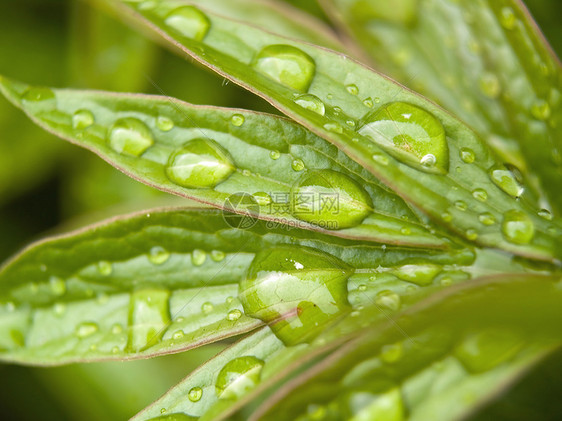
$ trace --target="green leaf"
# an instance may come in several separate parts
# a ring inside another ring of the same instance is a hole
[[[561,131],[562,109],[560,95],[562,88],[562,74],[559,61],[551,50],[522,3],[517,0],[456,1],[444,0],[425,2],[408,0],[392,3],[376,1],[324,0],[326,10],[353,35],[370,55],[378,68],[405,84],[435,100],[469,124],[508,162],[516,166],[527,175],[527,193],[532,197],[535,181],[531,173],[537,174],[540,179],[539,191],[545,191],[559,216],[562,209],[562,201],[557,188],[562,182]]]
[[[151,8],[140,8],[137,3],[125,2],[139,19],[166,39],[214,70],[263,97],[288,115],[334,144],[409,202],[418,207],[434,219],[465,238],[480,244],[543,260],[557,260],[561,255],[558,222],[547,221],[537,215],[538,209],[531,203],[516,200],[523,188],[511,173],[495,160],[486,144],[467,126],[430,102],[343,55],[283,37],[279,37],[247,25],[189,6],[180,1],[153,2]],[[528,234],[522,238],[515,234],[508,212],[514,210],[526,221],[521,225]],[[196,12],[184,26],[174,23],[185,6]],[[313,94],[316,112],[299,105],[304,94],[310,103]],[[181,31],[193,25],[201,30],[195,34]]]
[[[214,206],[279,223],[325,232],[342,237],[405,245],[444,248],[449,247],[450,241],[423,225],[403,201],[378,183],[374,177],[331,145],[297,125],[279,117],[245,111],[190,105],[174,99],[163,97],[63,90],[35,87],[0,77],[0,90],[16,105],[21,108],[39,125],[62,138],[91,150],[114,166],[137,180],[161,190]]]
[[[367,328],[363,335],[342,347],[286,385],[273,398],[254,414],[254,419],[314,419],[314,413],[322,413],[329,419],[344,419],[427,420],[450,420],[463,419],[485,402],[508,387],[562,341],[558,327],[561,320],[558,308],[561,297],[560,280],[554,277],[512,275],[489,278],[443,290],[383,323],[365,323],[377,308],[366,309],[367,313],[356,317],[355,326],[362,322]]]
[[[254,329],[263,322],[245,314],[239,299],[239,282],[243,280],[257,252],[287,245],[301,246],[301,254],[313,249],[333,256],[358,270],[350,279],[350,286],[365,282],[371,285],[365,296],[372,297],[376,276],[381,277],[376,289],[396,279],[387,268],[395,267],[400,276],[412,276],[411,266],[422,261],[441,269],[432,274],[459,280],[470,278],[471,274],[462,270],[475,259],[470,250],[438,251],[376,246],[371,243],[359,243],[309,231],[284,227],[271,229],[261,220],[248,230],[233,228],[221,211],[193,209],[149,211],[113,220],[33,245],[5,265],[0,272],[0,332],[0,359],[37,364],[58,364],[81,360],[120,359],[137,358],[180,351]],[[302,289],[303,299],[308,298],[309,289]],[[363,301],[349,297],[354,305]],[[403,290],[409,284],[401,282]]]

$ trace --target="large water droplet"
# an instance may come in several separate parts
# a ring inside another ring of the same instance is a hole
[[[340,260],[328,254],[303,247],[281,246],[259,252],[250,266],[246,279],[241,282],[239,298],[247,315],[261,320],[269,324],[274,333],[288,346],[312,340],[339,316],[351,309],[347,299],[347,280],[353,270]]]
[[[213,187],[225,180],[234,172],[235,168],[232,160],[229,154],[217,143],[209,139],[197,138],[188,142],[170,156],[166,170],[167,175],[171,181],[181,186],[189,188],[208,188]]]
[[[455,355],[468,370],[473,373],[477,373],[484,372],[512,358],[519,350],[522,344],[521,338],[514,333],[503,329],[489,329],[469,335],[463,341],[455,350]]]
[[[254,68],[274,80],[293,89],[306,92],[310,86],[315,75],[316,67],[314,60],[306,53],[295,47],[287,45],[272,45],[266,47],[259,52],[253,63]]]
[[[297,218],[328,229],[342,229],[359,225],[372,211],[372,201],[366,191],[357,183],[346,175],[332,170],[321,170],[306,173],[294,185],[291,192],[291,207],[293,215]]]
[[[399,267],[395,269],[394,274],[399,278],[405,281],[413,283],[417,285],[423,286],[431,284],[433,280],[442,269],[441,266],[432,264],[415,264],[413,265],[406,265]]]
[[[325,104],[317,97],[311,94],[303,94],[296,98],[295,103],[302,107],[306,109],[314,112],[322,116],[326,115],[325,114]]]
[[[135,118],[124,118],[116,121],[110,129],[109,140],[109,144],[112,149],[119,153],[137,157],[141,155],[150,147],[155,143],[150,129],[141,121]]]
[[[87,128],[93,125],[94,121],[94,116],[90,110],[82,109],[77,111],[73,114],[72,121],[73,128],[77,130],[82,130]]]
[[[520,182],[516,178],[512,171],[501,165],[494,165],[489,171],[490,177],[493,182],[506,193],[513,197],[520,197],[523,193],[524,189]]]
[[[523,212],[515,210],[510,210],[504,214],[502,225],[502,231],[504,236],[507,241],[517,244],[528,244],[533,239],[535,228],[533,223],[529,217]]]
[[[182,6],[171,11],[166,18],[165,23],[184,36],[201,42],[207,34],[211,26],[211,23],[208,17],[201,11],[195,7],[191,6]]]
[[[254,388],[259,384],[262,369],[264,365],[264,361],[252,356],[244,356],[229,361],[221,370],[218,375],[215,386],[217,395],[222,399],[236,399],[241,397]]]
[[[168,290],[154,288],[135,291],[131,295],[129,311],[129,321],[130,327],[127,347],[129,350],[138,351],[154,345],[159,341],[170,322],[169,305],[170,291]]]
[[[359,130],[360,134],[367,137],[408,165],[427,172],[440,173],[447,173],[449,165],[449,155],[448,146],[443,126],[433,115],[422,109],[413,105],[401,102],[395,102],[382,107],[367,116]]]

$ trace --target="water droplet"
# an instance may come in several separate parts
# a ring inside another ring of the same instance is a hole
[[[381,350],[380,357],[382,361],[388,364],[393,364],[400,360],[403,354],[403,347],[401,343],[397,343],[395,344],[391,344],[383,346]]]
[[[220,262],[224,260],[226,256],[225,252],[224,252],[220,250],[212,250],[210,254],[212,260],[216,262]]]
[[[481,213],[478,218],[481,223],[485,225],[493,225],[496,221],[496,219],[493,214],[492,214],[488,212],[483,212],[485,213]]]
[[[452,221],[452,215],[448,212],[443,212],[441,215],[442,220],[446,222],[448,222]]]
[[[230,305],[234,301],[234,297],[230,296],[226,298],[225,302]]]
[[[296,90],[306,92],[310,86],[315,75],[316,67],[314,60],[306,53],[295,47],[287,45],[270,45],[261,50],[256,57],[252,64],[255,69],[269,77],[275,81]]]
[[[368,98],[364,100],[363,103],[366,107],[371,108],[374,106],[374,103],[372,99],[370,98]]]
[[[183,330],[178,330],[172,334],[172,339],[174,340],[178,340],[183,338],[185,334],[184,334]]]
[[[243,115],[239,114],[234,114],[231,118],[231,122],[234,126],[239,127],[240,127],[244,124],[245,120],[245,118]]]
[[[351,84],[346,86],[346,90],[351,94],[353,95],[357,95],[359,94],[359,90],[357,86],[353,84]]]
[[[296,181],[291,191],[291,207],[293,215],[297,218],[329,229],[341,229],[353,227],[361,223],[372,211],[372,202],[370,197],[362,187],[347,175],[331,170],[309,171]]]
[[[517,354],[523,343],[520,337],[514,333],[504,329],[489,328],[480,332],[468,335],[455,350],[455,355],[466,368],[469,371],[473,373],[479,373],[487,371],[495,367],[500,364],[509,360]]]
[[[325,106],[323,102],[317,97],[311,94],[303,94],[298,97],[294,102],[303,108],[311,111],[323,116],[325,115]]]
[[[58,316],[62,316],[65,313],[66,309],[66,304],[62,303],[56,303],[53,308],[54,313]]]
[[[330,122],[332,123],[327,123],[322,127],[328,131],[333,133],[342,134],[343,132],[343,128],[340,123],[334,122]]]
[[[481,90],[484,95],[490,98],[494,99],[498,97],[501,92],[501,86],[498,78],[494,73],[485,72],[480,76],[479,85]]]
[[[129,336],[127,346],[128,350],[137,351],[142,350],[154,345],[159,342],[166,329],[170,323],[169,306],[170,290],[153,288],[134,291],[131,295],[129,309]]]
[[[411,233],[411,232],[410,228],[406,227],[404,227],[400,229],[401,234],[406,235],[410,235]]]
[[[164,132],[167,132],[173,129],[175,125],[173,121],[169,118],[164,116],[159,116],[156,120],[156,125],[158,129]]]
[[[206,259],[207,255],[208,254],[204,251],[199,249],[195,249],[192,253],[191,258],[192,264],[195,266],[199,266],[203,265]]]
[[[191,6],[182,6],[171,11],[166,18],[165,23],[185,37],[193,39],[197,41],[201,41],[205,38],[211,26],[211,23],[209,19],[205,14],[195,7]]]
[[[110,276],[113,270],[112,265],[110,262],[106,261],[99,261],[97,265],[98,270],[100,274],[104,276]]]
[[[544,219],[549,221],[553,219],[552,213],[549,210],[545,209],[541,209],[538,213],[539,216]]]
[[[80,324],[79,324],[76,329],[76,335],[80,338],[85,338],[90,336],[94,334],[99,331],[99,327],[96,323],[92,322],[84,322]]]
[[[376,153],[372,155],[372,159],[380,164],[385,166],[388,165],[389,161],[389,158],[381,153]]]
[[[260,206],[266,206],[272,203],[272,199],[270,195],[268,193],[264,192],[257,192],[252,195],[256,201]]]
[[[197,402],[202,398],[203,392],[202,388],[197,386],[192,388],[191,388],[188,393],[188,397],[191,402]]]
[[[304,170],[305,166],[304,162],[301,159],[297,158],[298,159],[294,159],[292,163],[292,167],[294,171],[300,171]]]
[[[122,333],[123,331],[123,327],[119,324],[114,324],[111,329],[112,334],[113,334],[117,335]]]
[[[56,98],[54,91],[48,88],[44,87],[32,87],[23,94],[23,100],[31,102],[37,102],[54,101]]]
[[[217,143],[209,139],[198,138],[189,141],[182,147],[173,153],[170,157],[167,165],[166,172],[171,181],[181,186],[189,188],[209,188],[214,187],[228,178],[234,172],[235,168],[232,160],[229,154]]]
[[[66,291],[66,284],[64,280],[58,277],[54,276],[53,276],[49,278],[49,283],[52,293],[58,296],[63,295]]]
[[[427,172],[440,173],[447,173],[449,164],[449,157],[448,146],[443,126],[433,115],[422,109],[413,105],[401,102],[395,102],[382,107],[367,116],[358,132],[367,137],[410,166]],[[423,165],[422,160],[426,163],[431,165]]]
[[[235,321],[241,318],[242,314],[242,312],[238,309],[233,309],[235,310],[231,310],[227,315],[227,319],[230,321]]]
[[[375,302],[377,306],[381,307],[383,309],[392,311],[396,311],[400,309],[401,304],[401,300],[398,294],[392,291],[388,290],[383,290],[377,294]]]
[[[405,265],[397,268],[394,272],[395,275],[402,280],[413,283],[420,286],[425,286],[431,284],[433,280],[442,270],[441,266],[436,265],[432,264],[414,264],[412,265]]]
[[[455,202],[455,206],[458,210],[462,211],[466,211],[467,210],[467,206],[466,202],[465,202],[461,200]]]
[[[475,160],[475,155],[474,153],[471,149],[467,148],[462,148],[460,151],[460,156],[462,161],[469,164],[474,162]]]
[[[158,246],[156,246],[151,248],[148,258],[150,262],[156,265],[159,265],[165,263],[170,257],[170,252],[169,252],[162,247]]]
[[[264,365],[264,361],[252,356],[244,356],[229,361],[221,370],[218,375],[215,386],[217,395],[222,399],[238,399],[257,386],[260,380],[262,370]]]
[[[277,336],[287,345],[293,345],[311,340],[326,328],[341,315],[351,310],[347,298],[347,280],[353,270],[340,260],[328,254],[310,248],[290,246],[280,246],[259,252],[250,266],[245,280],[241,281],[239,298],[247,315],[266,322]]]
[[[542,99],[539,99],[532,105],[531,109],[531,113],[536,119],[541,120],[547,120],[551,115],[551,109],[547,101],[546,101]]]
[[[88,128],[94,124],[94,116],[90,110],[82,109],[77,111],[73,114],[72,121],[73,128],[77,130],[82,130]]]
[[[281,155],[279,151],[275,150],[274,150],[270,152],[270,158],[274,160],[275,160],[279,159]]]
[[[517,244],[528,244],[533,239],[535,230],[534,224],[526,214],[520,211],[514,210],[510,210],[504,214],[502,225],[502,231],[504,236],[507,241]]]
[[[155,143],[150,129],[141,121],[135,118],[124,118],[116,121],[110,129],[109,140],[109,145],[114,151],[118,153],[137,157],[141,155]]]
[[[478,233],[476,230],[472,229],[468,229],[467,231],[466,229],[465,235],[468,240],[473,241],[477,239],[478,237]]]
[[[504,166],[500,165],[495,165],[490,169],[489,173],[492,181],[500,188],[509,195],[513,197],[520,197],[523,193],[524,189],[520,182],[518,181],[513,172],[508,169]]]
[[[512,8],[508,7],[505,7],[501,9],[499,19],[502,26],[506,29],[511,30],[515,28],[516,22],[516,17],[514,12]]]
[[[478,188],[472,191],[472,193],[473,197],[482,202],[484,202],[486,201],[488,197],[488,193],[484,189],[480,188]]]
[[[209,302],[206,302],[202,304],[202,308],[201,309],[204,314],[208,314],[212,312],[214,309],[214,308],[213,304]]]

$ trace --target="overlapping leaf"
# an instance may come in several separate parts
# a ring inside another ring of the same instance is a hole
[[[150,3],[151,7],[141,7],[136,3],[123,1],[137,17],[168,40],[214,70],[264,97],[285,113],[336,145],[404,198],[453,231],[482,245],[499,248],[523,255],[545,260],[556,260],[561,256],[558,224],[539,217],[536,203],[515,200],[523,191],[515,176],[497,162],[484,142],[464,124],[430,102],[343,55],[272,34],[194,7],[183,1],[163,1]],[[524,237],[519,237],[510,228],[510,221],[515,217],[528,228]],[[420,129],[425,131],[423,146],[408,142]],[[412,149],[421,148],[426,154],[416,164],[412,160]],[[400,130],[405,126],[414,131],[405,136]],[[316,104],[302,106],[303,94],[307,100]],[[386,124],[381,133],[377,128],[380,121]],[[187,31],[191,27],[199,28],[197,33]],[[414,119],[413,126],[408,126],[410,117]],[[187,14],[189,23],[181,22]]]
[[[446,0],[426,2],[408,1],[395,3],[391,6],[386,2],[375,1],[325,0],[325,7],[345,29],[351,32],[371,56],[379,69],[436,101],[468,123],[509,162],[529,176],[529,171],[540,176],[541,186],[560,214],[561,202],[558,187],[562,181],[560,150],[562,103],[559,96],[562,86],[562,74],[558,60],[548,46],[521,2],[517,0],[458,1]],[[532,176],[527,190],[534,189]]]

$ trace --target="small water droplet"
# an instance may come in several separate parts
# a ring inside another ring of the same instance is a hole
[[[331,123],[327,123],[322,127],[328,131],[333,133],[342,134],[343,132],[343,128],[340,123],[334,122],[329,122]]]
[[[460,151],[460,156],[462,161],[469,164],[474,162],[475,160],[475,155],[473,151],[471,149],[467,148],[462,148]]]
[[[363,292],[367,290],[367,286],[363,284],[362,284],[360,285],[359,285],[357,289],[359,290],[357,291]]]
[[[395,269],[394,274],[400,279],[421,286],[425,286],[431,284],[433,280],[442,270],[441,266],[433,264],[415,264],[411,265],[404,265]]]
[[[100,274],[104,276],[110,276],[113,270],[112,265],[110,262],[106,261],[99,261],[97,265],[98,270]]]
[[[54,91],[48,88],[44,87],[32,87],[23,94],[23,100],[31,102],[39,102],[54,101],[56,97]]]
[[[366,116],[360,129],[359,133],[368,138],[410,166],[424,171],[443,174],[448,172],[449,160],[448,146],[443,126],[433,115],[422,109],[411,104],[400,102],[396,102],[384,106]]]
[[[519,197],[523,194],[524,190],[523,186],[521,184],[517,179],[513,172],[504,166],[500,165],[495,165],[490,169],[489,173],[492,181],[495,184],[505,192],[513,197]]]
[[[219,250],[212,250],[210,254],[212,260],[216,262],[220,262],[224,260],[226,256],[226,255],[223,251]]]
[[[212,312],[214,309],[214,308],[213,304],[209,302],[205,302],[204,304],[203,302],[201,309],[204,314],[208,314]]]
[[[211,26],[211,23],[209,19],[205,14],[195,7],[191,6],[181,6],[171,11],[165,19],[165,23],[183,36],[199,41],[203,40],[207,34]]]
[[[484,189],[480,188],[478,188],[472,191],[472,193],[473,197],[482,202],[484,202],[486,201],[488,197],[488,193]]]
[[[353,84],[351,84],[346,86],[346,90],[352,95],[357,95],[359,94],[359,90],[357,86]]]
[[[272,203],[272,199],[270,195],[268,193],[264,192],[257,192],[252,195],[256,201],[260,206],[266,206]]]
[[[466,202],[465,202],[461,200],[455,202],[455,206],[458,210],[462,211],[466,211],[467,210],[467,206]]]
[[[273,80],[296,90],[306,92],[309,88],[315,75],[316,69],[316,65],[313,59],[307,54],[298,48],[288,45],[270,45],[261,50],[256,57],[252,64],[255,69]]]
[[[206,260],[207,254],[205,251],[199,249],[195,249],[192,253],[191,258],[192,264],[195,266],[200,266],[204,264]]]
[[[510,30],[514,29],[517,21],[515,14],[512,8],[510,7],[503,7],[500,12],[500,16],[499,19],[502,26],[506,29]]]
[[[531,107],[531,113],[536,119],[544,121],[551,117],[551,109],[547,101],[542,99],[538,99]]]
[[[178,330],[172,334],[172,339],[174,340],[178,340],[183,338],[185,334],[184,334],[183,330]]]
[[[443,212],[441,215],[442,220],[446,222],[448,222],[452,221],[452,215],[448,212]]]
[[[73,128],[77,130],[82,130],[88,128],[94,124],[94,115],[90,110],[82,109],[77,111],[73,114],[72,121]]]
[[[301,159],[297,158],[292,161],[292,167],[294,171],[300,171],[304,170],[305,166],[304,162]]]
[[[481,90],[484,95],[490,98],[495,99],[500,95],[501,91],[501,86],[500,82],[498,78],[495,74],[489,72],[485,72],[480,76],[479,85]]]
[[[198,138],[189,141],[185,145],[174,152],[170,157],[167,165],[166,172],[169,179],[176,184],[189,188],[209,188],[214,187],[228,178],[234,172],[235,168],[231,156],[220,145],[210,139]]]
[[[383,309],[392,311],[396,311],[400,309],[401,305],[401,300],[399,295],[392,291],[388,290],[383,290],[377,294],[375,302],[377,306],[381,307]]]
[[[496,219],[493,214],[492,214],[488,212],[483,212],[485,213],[481,213],[478,218],[481,223],[485,225],[492,225],[496,223]]]
[[[173,129],[175,125],[173,121],[169,118],[165,116],[158,116],[156,120],[156,125],[158,129],[164,132],[167,132]]]
[[[122,333],[123,331],[123,327],[119,324],[114,324],[111,329],[112,334],[113,334],[117,335]]]
[[[279,159],[281,155],[279,151],[275,150],[274,150],[270,152],[270,158],[274,160],[275,160]]]
[[[148,258],[150,262],[156,265],[159,265],[165,263],[170,257],[170,252],[169,252],[165,249],[164,248],[159,246],[156,246],[151,248]]]
[[[92,322],[84,322],[80,324],[79,324],[76,329],[76,335],[80,338],[85,338],[91,336],[97,332],[98,332],[99,328],[99,327],[96,323]]]
[[[49,280],[49,283],[52,293],[58,296],[63,295],[66,291],[66,284],[64,280],[60,278],[55,276],[51,276]]]
[[[291,207],[293,216],[300,219],[328,229],[342,229],[357,226],[372,212],[372,202],[370,197],[364,189],[356,182],[346,175],[332,170],[321,170],[307,172],[297,180],[291,191]]]
[[[192,388],[191,388],[188,393],[188,397],[191,402],[197,402],[202,398],[203,392],[202,388],[197,386]]]
[[[234,114],[231,118],[231,122],[234,126],[239,127],[240,127],[244,124],[245,120],[245,118],[243,115],[239,114]]]
[[[150,129],[141,121],[135,118],[130,117],[117,120],[111,127],[109,133],[109,144],[112,149],[118,153],[136,157],[140,156],[155,143]]]
[[[230,321],[235,321],[241,318],[242,314],[242,312],[238,309],[232,309],[227,315],[227,319]]]
[[[222,399],[238,399],[257,386],[260,380],[262,370],[264,365],[264,361],[252,356],[245,356],[231,360],[222,368],[217,377],[215,386],[217,395]]]
[[[552,213],[549,210],[545,209],[541,209],[538,213],[539,216],[544,219],[550,221],[553,219]]]
[[[54,313],[58,316],[62,316],[65,313],[66,309],[66,304],[62,303],[56,303],[53,308]]]
[[[475,241],[478,237],[478,233],[476,230],[472,229],[468,229],[465,233],[466,238],[471,241]]]
[[[323,116],[325,115],[325,104],[317,97],[311,94],[303,94],[298,97],[294,102],[303,108],[311,111]]]
[[[388,364],[392,364],[398,362],[401,358],[403,354],[403,347],[401,343],[394,344],[384,345],[381,350],[380,357],[382,361]]]
[[[376,153],[372,155],[372,159],[376,162],[380,164],[385,166],[388,165],[389,161],[389,158],[381,153]]]
[[[516,210],[510,210],[504,214],[502,225],[502,233],[507,241],[517,244],[526,244],[530,243],[534,236],[535,228],[533,223],[529,217],[523,212]]]
[[[363,102],[363,103],[366,107],[371,108],[374,106],[374,101],[370,98],[366,98]]]

